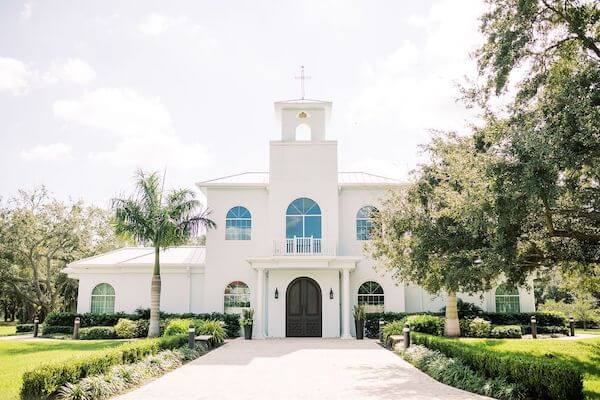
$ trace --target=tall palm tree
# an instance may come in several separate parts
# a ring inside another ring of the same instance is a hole
[[[183,244],[190,238],[196,235],[200,228],[210,229],[216,226],[215,222],[208,218],[208,212],[199,212],[200,204],[195,198],[195,194],[191,190],[185,189],[174,190],[167,193],[164,192],[164,177],[162,181],[157,173],[148,173],[138,170],[136,174],[136,193],[128,198],[116,198],[112,200],[112,206],[115,212],[117,233],[131,235],[143,242],[150,242],[155,250],[154,268],[151,285],[151,296],[150,319],[148,337],[155,337],[160,335],[159,320],[160,297],[161,289],[160,264],[160,249],[165,247]]]

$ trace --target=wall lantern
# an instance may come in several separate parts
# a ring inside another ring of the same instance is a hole
[[[276,287],[274,294],[274,298],[277,299],[279,298],[279,293],[277,288]]]
[[[332,298],[332,301],[334,297],[334,293],[332,289],[330,288],[329,296],[331,300]]]

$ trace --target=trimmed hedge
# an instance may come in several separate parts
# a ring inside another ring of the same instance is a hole
[[[73,326],[51,326],[43,324],[41,330],[43,335],[64,334],[72,334],[73,332]]]
[[[91,355],[75,358],[69,360],[47,364],[24,373],[20,396],[22,400],[47,400],[52,398],[61,387],[67,383],[75,383],[87,376],[104,373],[112,366],[122,364],[130,364],[141,360],[148,355],[158,353],[159,351],[179,348],[187,343],[187,336],[181,335],[155,339],[147,339],[124,344],[115,348],[97,352]]]
[[[557,334],[568,335],[569,331],[569,328],[565,326],[537,326],[537,334]],[[523,334],[531,334],[531,325],[523,325],[521,327]]]
[[[24,333],[33,332],[34,328],[34,324],[17,324],[16,327],[16,332],[19,333]]]
[[[543,357],[519,354],[503,353],[480,347],[471,346],[457,340],[416,333],[411,333],[413,343],[423,345],[430,349],[439,351],[447,356],[460,359],[476,371],[488,377],[500,377],[524,386],[529,397],[547,400],[580,400],[584,399],[583,388],[583,376],[577,369],[559,360]]]
[[[494,326],[490,333],[490,337],[495,338],[522,338],[522,331],[520,326],[516,325],[508,325],[506,326]]]
[[[107,339],[113,339],[117,337],[115,332],[115,328],[111,327],[101,326],[96,327],[91,327],[81,328],[79,331],[79,339],[84,340]]]
[[[47,315],[44,321],[44,325],[49,326],[56,326],[71,327],[71,333],[74,323],[75,317],[80,316],[80,327],[105,326],[115,326],[121,318],[135,321],[142,320],[149,320],[150,313],[149,309],[139,309],[133,314],[120,313],[110,314],[98,314],[86,313],[82,314],[70,313],[60,313],[54,312]],[[197,314],[188,313],[178,314],[162,313],[161,311],[160,315],[162,326],[171,319],[189,319],[218,320],[224,322],[228,337],[238,337],[240,333],[240,316],[236,314],[213,313]],[[147,332],[147,328],[143,325],[139,325],[141,331]]]

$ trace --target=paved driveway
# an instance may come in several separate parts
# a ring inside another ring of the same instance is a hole
[[[381,348],[376,342],[371,340],[312,339],[234,340],[198,359],[130,393],[120,396],[117,400],[194,400],[198,399],[229,400],[255,399],[259,400],[366,399],[448,399],[485,399],[479,396],[441,384],[413,367],[391,352]]]

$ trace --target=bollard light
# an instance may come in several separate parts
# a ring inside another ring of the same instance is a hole
[[[405,350],[409,348],[410,346],[410,328],[408,323],[407,322],[404,326],[403,330],[403,334],[404,348]]]
[[[191,325],[190,325],[188,329],[188,347],[192,349],[195,347],[195,327]]]
[[[535,339],[537,338],[537,323],[536,318],[535,316],[531,316],[531,330],[532,338]]]
[[[81,317],[76,317],[74,321],[73,332],[72,338],[75,340],[79,339],[80,318]]]
[[[39,329],[39,319],[36,317],[34,320],[34,324],[33,337],[38,337]]]
[[[383,339],[383,327],[385,323],[383,319],[380,319],[378,323],[378,330],[380,341],[384,340]]]
[[[573,337],[575,336],[575,324],[574,326],[575,321],[573,316],[570,316],[569,319],[570,332],[570,336]]]

